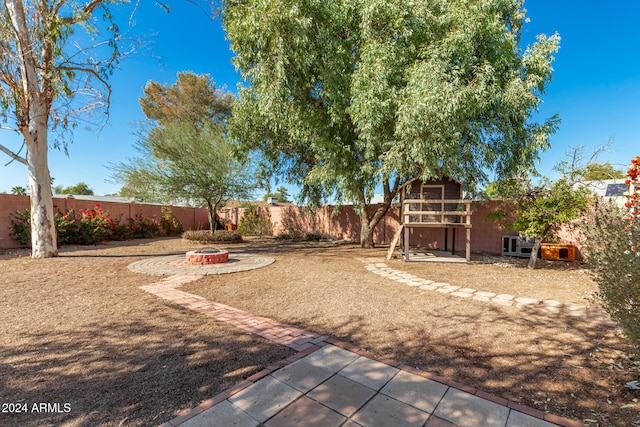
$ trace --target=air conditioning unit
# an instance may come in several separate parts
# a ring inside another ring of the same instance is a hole
[[[524,236],[503,236],[502,255],[505,256],[513,256],[526,258],[530,257],[532,251],[535,243],[535,239]]]

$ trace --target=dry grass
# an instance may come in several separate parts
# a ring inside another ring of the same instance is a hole
[[[17,416],[0,413],[0,425],[16,426],[65,425],[119,425],[157,425],[243,379],[267,364],[291,354],[289,350],[163,301],[138,289],[159,279],[129,272],[125,266],[145,256],[182,253],[193,248],[177,238],[128,243],[112,243],[92,248],[70,248],[57,259],[35,260],[10,254],[0,257],[0,351],[0,402],[71,402],[71,414],[49,415],[28,414]],[[523,311],[416,289],[365,271],[363,259],[385,256],[381,249],[367,251],[347,245],[265,241],[223,247],[231,251],[269,254],[277,259],[275,264],[258,270],[204,278],[181,289],[276,320],[347,341],[376,353],[481,389],[504,398],[570,418],[597,420],[599,426],[631,426],[640,417],[636,408],[619,408],[634,401],[638,393],[623,386],[638,377],[638,365],[628,358],[626,344],[613,331],[600,329],[582,319]],[[387,265],[421,277],[486,291],[590,305],[596,287],[582,268],[562,263],[543,263],[541,270],[529,271],[518,260],[489,264],[479,256],[473,265],[406,263],[393,259]]]

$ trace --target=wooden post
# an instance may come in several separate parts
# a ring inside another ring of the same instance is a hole
[[[452,230],[452,252],[451,250],[452,255],[455,255],[455,250],[456,230],[455,226]]]
[[[404,262],[409,261],[409,227],[405,226],[404,229]]]
[[[445,228],[444,231],[445,231],[444,238],[444,250],[447,251],[448,249],[448,228]]]
[[[470,233],[471,229],[470,228],[466,228],[466,261],[469,262],[470,262]]]

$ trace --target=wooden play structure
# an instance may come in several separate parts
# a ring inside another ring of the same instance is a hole
[[[466,232],[466,262],[470,261],[471,202],[472,201],[463,199],[462,186],[460,182],[450,179],[444,178],[439,180],[423,181],[415,179],[405,184],[400,190],[401,214],[401,223],[391,244],[387,257],[389,260],[401,236],[404,232],[403,246],[404,260],[409,262],[409,250],[411,230],[422,228],[435,228],[444,229],[444,239],[445,251],[448,250],[449,229],[451,229],[451,253],[455,253],[456,230],[463,228]]]

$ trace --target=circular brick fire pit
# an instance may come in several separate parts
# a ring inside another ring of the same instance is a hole
[[[186,253],[186,263],[193,265],[204,265],[213,264],[224,263],[228,262],[229,258],[229,254],[227,250],[207,249],[200,250],[190,251]]]

